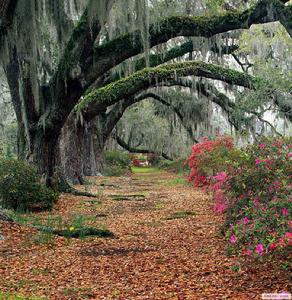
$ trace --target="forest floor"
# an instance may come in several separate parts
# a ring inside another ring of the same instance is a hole
[[[288,290],[291,279],[288,262],[262,262],[235,256],[227,252],[225,239],[219,234],[223,219],[212,212],[210,198],[203,192],[185,184],[185,180],[177,175],[149,168],[138,170],[132,176],[126,177],[108,178],[104,177],[94,178],[94,185],[88,186],[91,192],[97,193],[98,198],[91,198],[62,195],[52,212],[17,215],[21,222],[33,223],[42,220],[56,226],[57,222],[64,224],[72,231],[79,226],[88,225],[109,230],[114,233],[114,238],[85,237],[80,239],[62,237],[40,232],[27,226],[0,222],[0,234],[5,237],[0,242],[0,299],[15,299],[6,295],[18,294],[37,297],[35,299],[174,299],[261,299],[261,293]]]

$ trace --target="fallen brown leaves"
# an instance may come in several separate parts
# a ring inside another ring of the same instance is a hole
[[[88,225],[108,227],[117,237],[113,239],[90,238],[82,239],[68,239],[61,237],[55,237],[44,243],[36,243],[34,237],[39,233],[31,228],[5,222],[0,223],[0,232],[6,239],[0,242],[0,291],[5,292],[43,296],[49,299],[171,299],[175,300],[186,299],[260,299],[261,293],[285,290],[291,290],[289,272],[279,267],[279,260],[272,263],[262,263],[254,261],[245,261],[241,258],[225,255],[225,242],[217,231],[223,219],[219,216],[215,216],[210,208],[210,199],[202,192],[186,186],[167,184],[175,175],[161,172],[150,174],[137,174],[129,178],[112,178],[104,185],[104,178],[97,178],[97,183],[90,192],[97,192],[101,197],[88,202],[88,198],[63,195],[51,214],[68,220],[75,214],[81,214],[89,217]],[[115,201],[110,195],[122,195],[141,194],[145,195],[145,200]],[[38,213],[38,217],[46,218],[49,213]],[[171,218],[179,212],[179,218]],[[180,212],[192,212],[183,216]]]

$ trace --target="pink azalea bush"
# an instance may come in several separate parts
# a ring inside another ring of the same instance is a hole
[[[225,215],[224,233],[232,246],[245,255],[251,255],[260,256],[278,251],[291,251],[292,239],[292,221],[291,217],[292,211],[292,140],[282,138],[274,139],[266,139],[243,150],[235,149],[232,142],[222,143],[222,137],[219,141],[210,143],[220,146],[210,148],[205,151],[198,152],[206,142],[199,146],[194,145],[195,151],[189,159],[192,170],[189,178],[195,185],[199,183],[212,192],[214,201],[214,209],[216,213]],[[198,180],[201,176],[205,176],[203,181]]]

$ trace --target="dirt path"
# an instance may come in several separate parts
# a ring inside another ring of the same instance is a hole
[[[111,239],[99,238],[69,239],[55,237],[36,243],[36,235],[40,238],[38,233],[24,227],[0,223],[0,230],[6,239],[0,242],[0,291],[45,296],[49,299],[222,299],[260,299],[261,292],[269,292],[289,289],[289,275],[288,271],[267,263],[263,264],[256,263],[248,264],[233,256],[226,256],[226,243],[218,233],[218,229],[222,221],[220,216],[215,216],[210,208],[210,199],[202,192],[182,184],[177,176],[164,172],[154,172],[134,174],[131,178],[98,178],[95,185],[90,191],[98,193],[99,200],[80,197],[62,196],[52,213],[54,217],[59,216],[67,220],[76,214],[85,216],[86,223],[92,226],[105,227],[113,232],[117,238]],[[37,214],[38,217],[45,218],[47,214]],[[126,199],[121,195],[133,195]]]

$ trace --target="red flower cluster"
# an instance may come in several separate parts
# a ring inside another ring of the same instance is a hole
[[[133,166],[138,167],[142,166],[141,161],[139,159],[135,158],[132,160],[132,162]]]
[[[192,154],[188,159],[188,163],[191,170],[188,180],[193,182],[195,186],[204,186],[209,183],[208,174],[202,170],[203,165],[205,162],[206,153],[210,153],[210,154],[216,150],[224,148],[224,149],[229,150],[233,148],[233,141],[231,137],[225,136],[221,136],[213,140],[209,140],[208,138],[204,138],[200,143],[196,144],[192,147]]]

